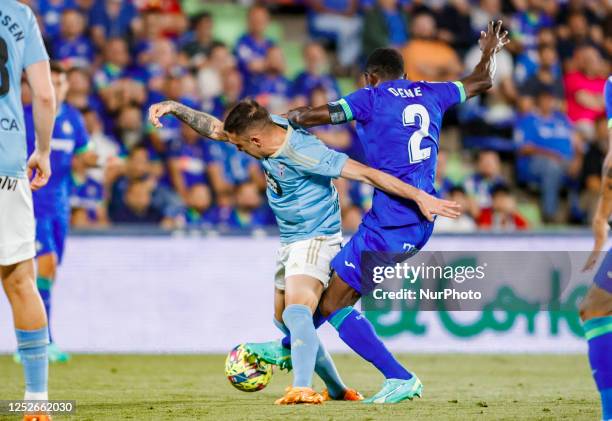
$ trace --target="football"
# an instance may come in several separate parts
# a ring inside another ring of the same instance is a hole
[[[231,350],[228,355],[225,362],[225,374],[233,386],[239,390],[246,392],[254,392],[264,389],[270,381],[273,373],[273,366],[262,361],[258,361],[254,355],[249,354],[243,345],[238,345]]]

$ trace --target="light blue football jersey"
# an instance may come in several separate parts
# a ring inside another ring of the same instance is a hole
[[[305,129],[291,125],[287,119],[273,115],[272,120],[277,124],[287,129],[287,133],[284,144],[275,154],[267,158],[261,159],[268,185],[267,192],[269,203],[276,217],[280,232],[281,241],[285,244],[322,235],[332,235],[341,232],[341,220],[338,194],[332,182],[332,178],[338,178],[349,156],[330,149]]]
[[[0,175],[15,177],[26,177],[26,160],[27,156],[26,135],[21,97],[21,79],[23,70],[37,62],[49,60],[36,19],[30,8],[15,0],[2,0],[0,7]]]

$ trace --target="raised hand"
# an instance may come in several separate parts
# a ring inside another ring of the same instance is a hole
[[[480,49],[485,53],[493,54],[498,52],[511,41],[508,38],[508,31],[506,30],[502,33],[503,22],[499,19],[498,22],[490,21],[487,27],[487,31],[481,31],[481,35],[479,41]]]

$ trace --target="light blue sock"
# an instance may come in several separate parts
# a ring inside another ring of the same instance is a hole
[[[589,360],[593,372],[593,376],[601,397],[602,413],[602,419],[606,421],[612,420],[612,316],[591,319],[585,322],[583,326],[589,347]]]
[[[312,377],[314,370],[319,342],[312,318],[312,314],[309,307],[295,304],[287,307],[283,313],[283,320],[290,332],[291,336],[291,353],[294,376],[293,387],[311,387],[312,383]]]
[[[316,374],[323,380],[328,390],[331,397],[335,399],[342,398],[347,388],[341,379],[333,360],[330,354],[328,353],[320,339],[319,340],[319,348],[316,356],[315,369]],[[277,328],[286,335],[289,336],[289,331],[283,323],[275,319],[274,318],[274,323]]]
[[[26,393],[26,399],[30,396],[46,396],[48,383],[48,364],[47,347],[49,342],[48,329],[46,326],[44,328],[30,331],[15,329],[18,345],[18,350],[24,370]]]

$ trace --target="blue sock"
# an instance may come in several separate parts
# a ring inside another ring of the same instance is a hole
[[[612,420],[612,316],[589,319],[584,324],[585,337],[587,338],[589,347],[589,360],[593,372],[593,376],[601,397],[602,415],[603,420]]]
[[[47,346],[49,342],[48,335],[48,330],[46,326],[37,330],[30,331],[15,329],[18,345],[18,350],[24,370],[26,393],[26,398],[34,396],[46,396],[47,391],[48,373],[48,367]]]
[[[312,317],[313,319],[313,323],[315,327],[315,329],[317,329],[327,321],[327,318],[323,317],[319,310],[317,309]],[[291,347],[291,340],[290,335],[288,331],[283,332],[287,335],[281,339],[282,346],[288,349],[292,348]]]
[[[319,338],[319,348],[316,356],[315,371],[318,376],[323,380],[328,390],[331,397],[335,399],[343,397],[344,393],[347,388],[341,379],[330,354],[328,353],[323,344]],[[282,331],[286,335],[284,339],[289,338],[289,331],[285,325],[274,318],[274,323],[278,329]]]
[[[366,317],[352,307],[346,307],[336,311],[330,315],[329,321],[338,332],[341,339],[354,351],[363,358],[371,363],[388,379],[402,379],[406,380],[412,378],[412,374],[403,367],[388,350],[383,343],[378,337],[373,327]]]
[[[293,304],[286,307],[283,313],[283,320],[290,332],[291,336],[291,353],[294,376],[293,387],[311,387],[316,358],[317,350],[319,346],[319,340],[313,322],[310,308],[304,305]]]
[[[37,277],[37,287],[43,302],[46,311],[48,324],[49,336],[49,341],[52,342],[51,327],[50,319],[51,311],[51,289],[53,281],[47,278],[41,277]]]

